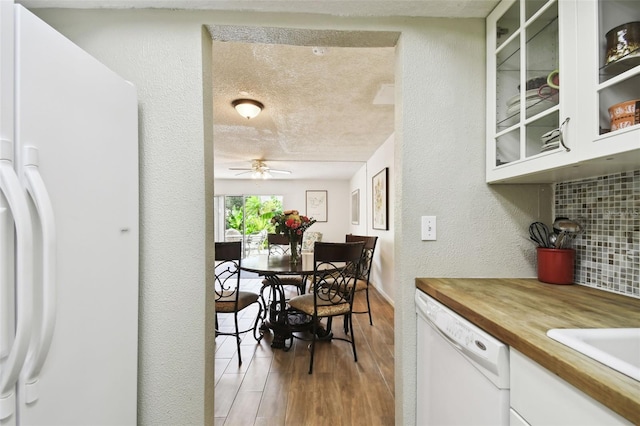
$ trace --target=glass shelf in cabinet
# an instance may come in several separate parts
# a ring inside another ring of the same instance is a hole
[[[528,126],[539,127],[546,127],[553,126],[558,127],[558,121],[559,105],[555,105],[540,112],[533,116],[526,119],[524,124]],[[552,117],[556,117],[555,119]]]
[[[515,1],[498,20],[496,24],[496,48],[498,48],[509,41],[519,30],[520,18],[520,5],[518,1]]]
[[[609,129],[601,129],[602,132],[600,134],[598,138],[596,138],[596,141],[602,139],[613,136],[623,134],[628,132],[632,132],[636,130],[640,130],[640,124],[636,124],[634,125],[625,127],[617,129],[612,131]]]
[[[610,84],[615,84],[619,81],[624,80],[640,73],[640,56],[636,57],[637,58],[621,59],[598,69],[598,73],[600,80],[600,84],[606,86]]]
[[[640,124],[635,124],[635,125],[612,131],[607,129],[600,129],[603,130],[607,130],[597,135],[599,136],[593,140],[596,142],[612,137],[628,133],[632,133],[636,131],[640,130]],[[640,137],[639,142],[640,144]]]
[[[544,34],[547,29],[554,29],[557,33],[558,21],[557,4],[554,1],[553,5],[557,7],[547,7],[541,14],[531,21],[527,22],[526,29],[527,36],[526,41],[529,44],[538,37]]]
[[[495,151],[496,166],[498,167],[520,160],[520,132],[519,128],[515,128],[515,129],[502,133],[495,138],[495,145],[496,153]]]
[[[637,51],[633,56],[631,54],[612,62],[599,68],[600,84],[607,81],[639,66],[640,64],[640,51]]]
[[[520,71],[520,41],[519,33],[518,33],[504,43],[500,48],[496,50],[496,71]]]
[[[556,108],[556,110],[541,117],[527,124],[526,129],[526,140],[525,142],[526,156],[528,158],[551,151],[554,151],[561,146],[561,130],[559,124],[559,112]]]
[[[529,20],[541,9],[548,3],[551,2],[548,0],[526,0],[524,6],[525,4],[525,20]]]
[[[527,107],[527,118],[525,121],[526,124],[540,120],[541,118],[551,114],[559,110],[559,106],[558,103],[546,102],[542,99]],[[520,118],[519,102],[518,105],[518,109],[510,114],[504,119],[497,122],[496,127],[498,129],[506,129],[512,126],[519,124]]]

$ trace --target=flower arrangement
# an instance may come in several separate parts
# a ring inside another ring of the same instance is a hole
[[[316,222],[316,220],[300,214],[298,210],[287,210],[275,215],[271,220],[272,223],[276,225],[275,233],[280,233],[286,235],[289,239],[289,241],[299,241],[303,233]]]
[[[301,243],[303,232],[316,222],[316,220],[300,214],[297,210],[287,210],[283,212],[276,214],[271,220],[272,223],[276,225],[276,233],[280,233],[286,235],[290,244],[290,263],[294,265],[298,263],[300,254],[298,248],[298,243]]]

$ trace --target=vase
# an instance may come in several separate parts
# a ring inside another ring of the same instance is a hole
[[[297,238],[296,239],[295,237],[290,239],[290,263],[294,265],[295,265],[299,262],[300,252],[299,254],[298,243],[299,245]]]

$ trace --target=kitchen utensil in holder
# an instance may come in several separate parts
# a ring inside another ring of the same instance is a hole
[[[573,284],[574,277],[575,249],[560,249],[537,247],[537,262],[538,280],[546,283],[555,284]]]

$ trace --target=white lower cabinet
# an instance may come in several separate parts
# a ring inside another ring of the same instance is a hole
[[[522,354],[511,347],[510,354],[510,395],[511,403],[510,424],[519,426],[526,425],[536,426],[541,425],[570,425],[583,426],[592,425],[596,426],[611,425],[632,425],[627,420]]]

